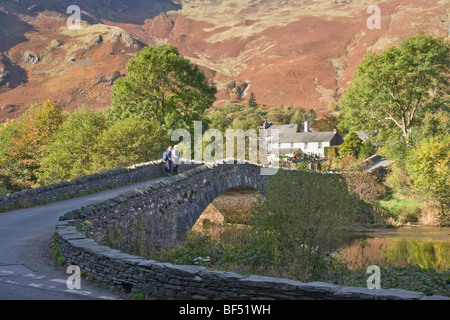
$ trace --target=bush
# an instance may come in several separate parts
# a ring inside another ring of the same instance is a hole
[[[378,181],[377,177],[376,177],[369,173],[359,172],[345,172],[341,174],[346,181],[349,189],[349,192],[358,196],[360,200],[369,201],[373,201],[381,199],[385,195],[387,191],[386,187]]]
[[[325,147],[324,150],[324,156],[328,158],[333,159],[338,158],[340,154],[340,150],[341,146],[332,146],[328,147]]]
[[[308,280],[320,279],[326,274],[331,262],[329,253],[345,241],[346,233],[342,232],[343,228],[352,224],[356,215],[356,198],[349,194],[344,180],[337,176],[333,176],[316,173],[300,172],[293,176],[285,172],[281,172],[273,176],[266,189],[265,197],[256,208],[251,224],[253,228],[251,233],[252,259],[251,263],[261,265],[271,264],[276,265],[290,265],[291,272],[297,279]]]
[[[418,190],[433,196],[439,201],[442,207],[442,211],[441,216],[442,224],[446,224],[450,223],[450,192],[450,162],[450,134],[446,134],[423,139],[416,148],[411,150],[407,159],[406,166],[411,175],[413,186]]]

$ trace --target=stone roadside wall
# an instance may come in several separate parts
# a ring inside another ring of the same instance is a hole
[[[124,215],[123,222],[125,229],[130,227],[125,224],[129,215],[139,216],[136,205],[142,208],[147,204],[143,199],[147,196],[148,204],[154,199],[156,208],[161,208],[156,200],[166,201],[158,191],[163,189],[174,190],[172,194],[180,194],[176,187],[177,183],[181,185],[200,188],[199,183],[207,190],[202,194],[213,199],[215,192],[220,192],[221,188],[238,184],[255,185],[256,180],[251,179],[255,174],[253,165],[240,165],[241,171],[239,172],[238,166],[200,166],[175,177],[168,178],[156,184],[132,191],[97,205],[72,211],[61,217],[56,227],[56,242],[59,250],[68,263],[78,265],[86,274],[108,286],[121,288],[130,293],[147,293],[151,298],[166,299],[172,298],[179,299],[286,299],[391,300],[407,300],[450,299],[446,297],[436,296],[429,297],[420,292],[416,292],[399,289],[389,289],[371,290],[366,288],[346,287],[318,282],[305,283],[284,279],[252,275],[245,276],[230,272],[212,271],[200,266],[183,266],[149,260],[137,255],[133,255],[102,245],[78,231],[76,226],[85,219],[96,214],[109,219],[105,214],[112,211],[117,217]],[[211,184],[211,180],[224,181],[219,186]],[[162,216],[173,222],[167,213],[160,212]],[[192,204],[202,207],[211,200],[206,200],[203,204]],[[189,184],[181,182],[189,177]],[[183,207],[183,203],[178,203],[179,207]],[[234,183],[232,179],[238,179]]]
[[[89,175],[71,180],[32,189],[27,189],[7,195],[0,196],[0,207],[13,207],[21,203],[44,203],[57,201],[63,199],[71,198],[101,190],[156,178],[164,176],[164,162],[161,160],[135,165],[125,168],[121,168],[104,172]],[[193,162],[179,166],[184,170],[188,170],[202,164]]]

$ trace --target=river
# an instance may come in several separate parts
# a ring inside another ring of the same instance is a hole
[[[450,227],[409,227],[378,229],[369,229],[356,233],[360,236],[354,239],[351,245],[343,249],[342,252],[349,267],[353,268],[366,267],[372,264],[382,266],[389,264],[398,265],[414,264],[426,269],[433,268],[439,271],[450,270]]]

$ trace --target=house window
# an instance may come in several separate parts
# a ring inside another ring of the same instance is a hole
[[[308,149],[308,143],[304,143],[304,148],[305,150]]]
[[[318,148],[321,149],[322,147],[322,142],[318,142]]]

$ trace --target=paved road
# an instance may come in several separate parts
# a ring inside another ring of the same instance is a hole
[[[56,223],[60,216],[71,210],[103,201],[122,193],[152,183],[160,181],[164,178],[159,178],[148,181],[104,191],[99,193],[31,208],[12,211],[0,214],[0,300],[43,300],[94,299],[121,299],[122,297],[107,290],[96,286],[82,279],[80,289],[67,290],[66,280],[70,276],[64,268],[55,264],[51,251],[51,238],[54,233]]]

